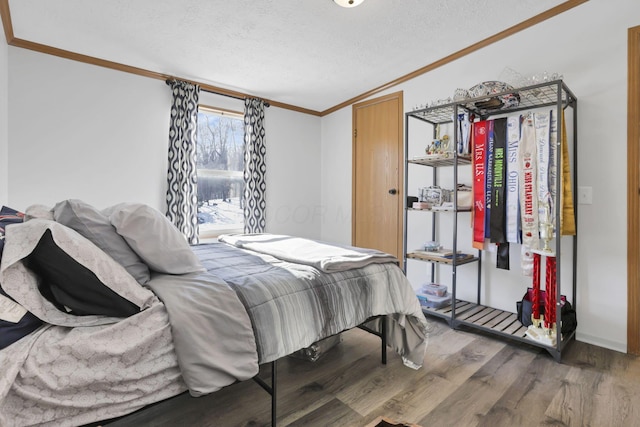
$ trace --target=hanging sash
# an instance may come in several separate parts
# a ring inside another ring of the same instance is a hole
[[[519,224],[520,214],[519,216],[518,183],[518,149],[520,137],[520,115],[507,117],[507,169],[506,186],[507,190],[506,199],[506,227],[507,241],[511,243],[520,243]]]
[[[458,114],[458,138],[459,140],[457,144],[459,154],[470,154],[470,144],[471,124],[469,120],[469,115],[467,112]]]
[[[485,203],[485,179],[487,128],[487,121],[480,121],[472,124],[473,141],[473,158],[472,163],[474,178],[472,183],[473,197],[473,247],[482,250],[484,245]]]
[[[533,116],[530,112],[524,119],[522,126],[522,135],[519,146],[519,162],[520,178],[519,182],[520,190],[520,202],[522,237],[523,246],[530,249],[537,249],[538,243],[538,212],[537,179],[536,175],[537,169],[536,165],[537,155],[534,124],[533,123]]]
[[[561,138],[562,154],[562,160],[561,164],[562,169],[561,173],[562,177],[562,206],[561,229],[561,235],[575,235],[576,233],[575,217],[574,204],[572,192],[570,168],[566,126],[565,122],[564,109],[562,115],[562,134]]]
[[[557,188],[558,170],[557,166],[558,152],[557,116],[554,110],[550,110],[550,124],[549,147],[549,182],[550,204],[550,221],[553,227],[554,233],[556,229],[556,213],[555,215],[557,200]]]
[[[493,160],[494,126],[493,120],[488,120],[486,129],[487,139],[485,161],[486,159],[485,170],[485,223],[484,227],[485,233],[484,238],[490,238],[490,226],[491,206],[491,202],[493,178]]]
[[[538,216],[540,224],[548,224],[551,220],[551,197],[549,189],[549,157],[550,153],[549,142],[550,118],[548,112],[538,112],[534,114],[535,135],[537,147],[537,171],[538,193]]]
[[[509,269],[509,245],[506,239],[505,223],[506,197],[505,177],[506,171],[506,118],[494,119],[493,171],[492,200],[490,224],[490,242],[498,244],[497,253],[496,267],[502,269]]]
[[[534,266],[534,254],[530,248],[522,244],[521,247],[521,264],[522,274],[525,276],[533,276]]]
[[[505,163],[506,143],[506,118],[501,118],[493,120],[493,169],[491,199],[490,236],[491,243],[507,243],[505,229],[505,211],[506,207],[505,200],[505,177],[506,167]]]
[[[501,269],[510,270],[510,244],[506,242],[497,244],[497,251],[496,268]]]

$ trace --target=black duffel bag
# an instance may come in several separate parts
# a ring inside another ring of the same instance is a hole
[[[576,330],[577,326],[577,319],[575,310],[562,294],[561,299],[562,304],[561,309],[561,333],[565,335]],[[532,313],[532,303],[533,289],[529,287],[521,301],[517,301],[517,315],[518,319],[524,326],[528,326],[532,325],[531,317]],[[546,294],[545,290],[540,290],[539,307],[539,314],[545,314],[545,298]]]

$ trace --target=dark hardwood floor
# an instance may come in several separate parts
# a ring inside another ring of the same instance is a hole
[[[640,358],[574,341],[564,350],[562,363],[556,363],[546,351],[522,344],[472,332],[451,330],[443,321],[428,318],[432,328],[424,366],[416,371],[403,366],[399,356],[389,349],[388,365],[380,364],[379,339],[358,329],[343,333],[343,341],[314,363],[288,357],[278,362],[278,426],[365,426],[381,415],[399,421],[427,426],[640,426]],[[194,398],[184,394],[109,423],[109,427],[142,426],[196,426],[201,427],[270,426],[270,396],[254,381],[245,381],[204,397]],[[270,376],[269,369],[263,369],[260,374],[268,383]]]

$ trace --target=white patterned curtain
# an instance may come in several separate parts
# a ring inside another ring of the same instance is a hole
[[[167,218],[183,233],[190,244],[198,244],[197,199],[197,176],[196,167],[197,123],[199,92],[199,86],[185,81],[170,80],[166,82],[171,88],[173,96],[172,102],[169,135],[168,166],[168,187],[166,196],[167,206]]]
[[[265,104],[263,100],[252,98],[254,99],[245,99],[244,121],[245,127],[244,178],[244,233],[261,233],[265,231],[265,218],[266,202],[265,198],[266,188],[265,176],[266,172],[266,165],[265,161],[266,153],[264,119]]]

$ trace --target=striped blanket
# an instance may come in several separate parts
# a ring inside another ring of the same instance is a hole
[[[389,345],[402,356],[404,364],[417,370],[423,363],[427,340],[427,324],[415,294],[404,274],[394,262],[374,263],[355,269],[325,273],[312,266],[282,260],[269,255],[240,248],[224,243],[213,243],[192,247],[208,272],[225,280],[236,292],[247,310],[253,327],[260,364],[272,361],[306,347],[319,340],[359,325],[372,316],[388,315],[387,337]]]

